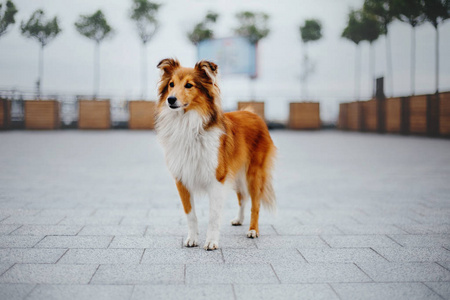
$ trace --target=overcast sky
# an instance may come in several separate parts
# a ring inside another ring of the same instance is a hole
[[[186,37],[186,32],[202,19],[208,10],[214,10],[221,15],[215,27],[216,37],[230,37],[237,25],[235,15],[239,11],[247,10],[264,12],[270,15],[270,35],[261,41],[259,47],[259,76],[255,86],[256,98],[267,102],[266,112],[269,118],[283,119],[287,118],[288,102],[300,99],[300,78],[302,54],[299,27],[305,19],[318,18],[323,24],[323,38],[309,47],[310,58],[315,62],[315,71],[309,80],[308,93],[310,99],[321,101],[323,118],[328,119],[337,113],[337,103],[354,99],[354,44],[339,37],[345,26],[349,9],[362,7],[363,0],[165,0],[161,0],[162,6],[158,15],[161,25],[160,29],[148,46],[148,69],[149,99],[156,99],[156,87],[159,73],[155,66],[162,58],[177,57],[183,65],[192,66],[196,63],[196,50]],[[91,14],[101,8],[115,31],[115,36],[101,44],[101,71],[100,94],[117,99],[138,99],[140,95],[140,63],[141,45],[133,23],[128,18],[131,0],[13,0],[19,11],[16,16],[17,23],[0,40],[0,90],[9,90],[13,88],[24,91],[32,91],[38,76],[38,42],[22,37],[19,31],[20,21],[28,19],[35,9],[43,9],[48,17],[59,16],[63,32],[45,48],[44,78],[42,86],[43,94],[92,94],[94,43],[76,32],[73,24],[81,14]],[[394,96],[407,96],[410,91],[410,43],[411,31],[409,25],[396,21],[389,28],[391,37],[394,80]],[[427,23],[417,28],[417,74],[416,93],[434,93],[434,28]],[[224,106],[228,109],[233,109],[237,100],[248,100],[250,93],[249,80],[243,76],[221,77],[221,84]],[[450,20],[440,27],[440,90],[450,90]],[[361,98],[369,98],[371,94],[371,83],[368,68],[369,46],[364,42],[361,47],[362,66],[361,73]],[[385,38],[381,37],[375,44],[376,62],[376,76],[384,76],[386,67]],[[386,95],[391,95],[389,88]]]

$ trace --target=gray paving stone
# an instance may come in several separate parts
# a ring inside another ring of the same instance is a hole
[[[222,253],[219,251],[206,251],[201,247],[196,247],[192,248],[185,248],[181,249],[177,248],[155,249],[146,249],[141,262],[143,264],[156,264],[160,263],[169,264],[177,264],[200,263],[223,263]]]
[[[81,217],[77,216],[72,216],[74,217],[67,217],[62,220],[59,224],[62,225],[106,225],[104,226],[111,225],[119,225],[119,224],[122,219],[122,217],[118,216],[100,217],[92,216]]]
[[[370,262],[379,262],[377,261],[385,262],[386,260],[381,256],[371,249],[367,248],[341,248],[337,249],[331,248],[333,249],[298,249],[303,256],[307,262],[314,263],[334,263],[332,262],[341,263]]]
[[[31,283],[54,284],[87,284],[91,278],[98,266],[99,265],[67,265],[45,264],[16,264],[0,277],[0,283]]]
[[[226,300],[234,298],[232,286],[230,285],[155,285],[149,286],[135,286],[132,298],[132,300],[149,299],[181,299],[186,300],[209,299],[213,298]]]
[[[273,263],[272,265],[281,283],[321,283],[344,282],[370,282],[372,280],[354,264],[346,263]]]
[[[181,248],[182,244],[182,238],[177,236],[147,236],[143,237],[137,236],[116,236],[110,244],[109,248],[161,248],[170,249]]]
[[[443,261],[445,262],[440,261],[437,263],[446,269],[450,271],[450,262],[448,261]]]
[[[38,285],[30,294],[26,299],[29,300],[42,300],[59,299],[82,300],[90,299],[101,300],[115,300],[130,299],[133,290],[133,286],[93,285]]]
[[[139,236],[143,236],[147,226],[135,225],[137,226],[118,226],[120,225],[114,226],[90,225],[86,225],[77,235],[116,235]]]
[[[427,282],[426,285],[439,295],[444,299],[450,299],[450,284],[447,282]]]
[[[300,254],[296,249],[287,248],[289,249],[222,249],[224,259],[226,263],[235,264],[244,263],[242,264],[256,263],[254,264],[260,263],[289,262],[305,262],[304,258]]]
[[[417,299],[415,300],[430,299],[441,299],[438,295],[421,283],[344,283],[340,284],[332,284],[332,286],[342,300],[384,300],[388,299],[405,300],[410,300]]]
[[[12,235],[34,235],[38,236],[53,235],[75,235],[83,228],[79,225],[75,226],[53,225],[24,225],[13,232]]]
[[[339,229],[332,225],[298,225],[274,225],[276,232],[280,235],[311,235],[315,236],[320,235],[324,235],[343,234]]]
[[[356,225],[337,225],[338,229],[341,230],[344,234],[355,235],[376,235],[397,234],[405,234],[406,232],[398,227],[393,225],[379,224],[365,225],[360,224]]]
[[[271,284],[242,285],[234,285],[235,294],[237,299],[268,299],[311,299],[320,300],[318,299],[328,300],[339,299],[329,285],[325,284],[279,284],[275,285]]]
[[[266,237],[262,236],[254,240],[256,244],[258,249],[267,249],[274,248],[278,249],[283,248],[281,249],[288,248],[330,248],[320,237],[316,236],[270,236]]]
[[[5,235],[9,234],[20,227],[21,227],[21,225],[7,224],[0,224],[0,235]]]
[[[34,284],[0,284],[0,299],[9,300],[21,300],[25,298],[35,286]]]
[[[41,225],[55,225],[62,221],[65,217],[57,216],[24,216],[20,215],[22,216],[12,216],[5,220],[0,223],[5,224],[22,224]]]
[[[219,242],[219,247],[223,249],[227,249],[231,248],[240,249],[244,248],[245,249],[252,249],[256,248],[256,239],[249,239],[246,235],[221,235]],[[205,237],[203,234],[201,237],[200,246],[202,246],[205,241],[204,239]],[[274,237],[276,236],[265,236],[265,238]]]
[[[0,275],[7,271],[9,269],[13,266],[13,263],[5,263],[1,261],[0,262]]]
[[[142,256],[144,249],[71,249],[57,262],[60,264],[138,264]]]
[[[58,259],[62,257],[66,250],[64,249],[45,249],[23,248],[9,248],[7,249],[0,249],[0,261],[3,263],[56,263]]]
[[[186,265],[186,284],[228,284],[233,283],[246,284],[269,283],[278,283],[278,280],[270,265],[262,263],[260,264],[215,264],[212,263],[208,264],[190,264]]]
[[[386,236],[382,235],[343,235],[325,236],[325,235],[321,237],[332,247],[335,248],[354,248],[361,247],[365,248],[372,247],[401,247],[401,246]]]
[[[228,222],[222,226],[220,232],[221,232],[221,236],[233,235],[240,236],[246,236],[246,234],[249,228],[249,224],[244,224],[241,226],[231,226],[230,222]],[[260,223],[259,227],[260,231],[260,235],[268,236],[277,235],[279,235],[278,234],[271,225],[265,225]],[[203,228],[206,230],[207,224],[205,224]]]
[[[94,209],[64,209],[57,209],[53,208],[51,209],[44,209],[40,211],[35,215],[38,216],[47,216],[54,217],[52,216],[59,217],[87,217],[92,215],[95,211]],[[62,197],[68,196],[66,195],[62,195]]]
[[[107,248],[114,236],[47,236],[34,247],[39,248],[91,248]]]
[[[101,265],[92,279],[91,284],[101,284],[130,285],[163,284],[184,284],[184,272],[185,268],[184,265],[166,265],[162,264],[154,265],[149,264],[135,265],[126,264],[122,265]]]
[[[7,236],[0,236],[0,248],[19,248],[32,247],[38,243],[43,237],[44,236],[17,236],[9,235]]]
[[[450,235],[444,234],[440,235],[391,235],[389,236],[400,244],[405,247],[423,247],[427,248],[432,247],[450,247]]]
[[[446,261],[450,261],[450,251],[443,248],[403,248],[375,248],[374,250],[385,258],[389,261],[396,262],[436,262],[440,261],[442,262]]]
[[[407,224],[398,225],[401,229],[408,233],[413,234],[450,234],[450,224]]]
[[[405,263],[385,262],[383,263],[379,262],[377,263],[357,263],[358,266],[375,281],[380,282],[405,282],[446,281],[450,281],[450,271],[435,263]]]

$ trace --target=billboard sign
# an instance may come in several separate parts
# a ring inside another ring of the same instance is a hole
[[[213,61],[219,65],[221,75],[240,74],[248,75],[251,77],[257,77],[256,52],[256,45],[252,44],[245,37],[230,37],[232,38],[213,39],[205,40],[199,43],[197,47],[198,55],[198,59],[200,60],[204,59]]]

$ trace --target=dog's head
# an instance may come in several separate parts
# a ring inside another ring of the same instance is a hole
[[[188,68],[182,67],[177,59],[163,59],[157,66],[161,71],[161,78],[158,89],[159,95],[159,109],[169,109],[175,111],[187,111],[193,109],[197,110],[201,115],[210,115],[211,111],[215,111],[220,104],[219,89],[216,82],[217,79],[218,67],[215,63],[209,61],[203,60],[197,63],[194,68]]]

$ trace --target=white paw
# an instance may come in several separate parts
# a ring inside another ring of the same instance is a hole
[[[193,237],[188,236],[185,241],[184,244],[185,247],[194,247],[198,246],[198,238],[196,237],[193,238]]]
[[[218,241],[211,240],[207,240],[203,248],[206,250],[215,250],[219,248],[218,243]]]
[[[247,233],[247,237],[250,238],[256,238],[260,235],[255,231],[257,230],[249,230]]]
[[[237,217],[231,220],[231,224],[234,226],[239,226],[243,224],[243,220]]]

